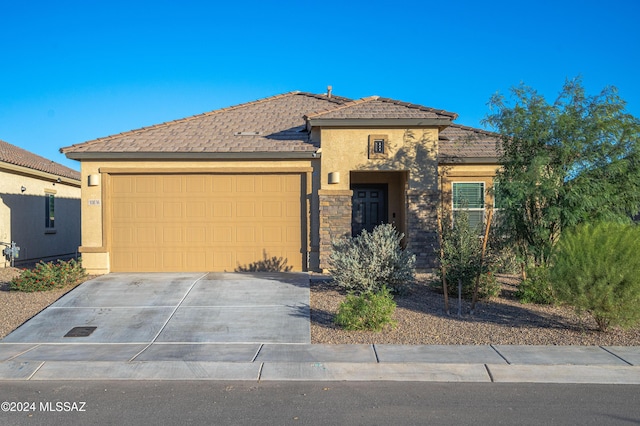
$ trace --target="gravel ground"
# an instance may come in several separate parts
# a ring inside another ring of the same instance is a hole
[[[9,281],[20,274],[20,269],[8,267],[10,268],[0,268],[0,340],[26,321],[38,313],[77,285],[69,286],[65,288],[42,292],[25,293],[21,292],[9,291]]]
[[[432,290],[427,283],[430,276],[418,275],[418,281],[407,295],[396,297],[397,308],[394,317],[398,324],[379,333],[345,331],[334,326],[332,321],[338,306],[345,296],[331,284],[313,279],[311,287],[311,343],[340,344],[492,344],[561,345],[605,345],[640,346],[640,327],[625,331],[613,329],[606,333],[596,331],[594,322],[587,316],[580,318],[569,308],[534,305],[524,305],[513,299],[513,294],[517,281],[511,277],[501,276],[502,292],[500,297],[478,303],[474,316],[468,315],[469,305],[464,303],[462,317],[457,316],[457,300],[451,299],[451,316],[444,315],[442,295]],[[25,293],[8,291],[9,281],[20,272],[16,268],[0,268],[0,338],[5,336],[70,290],[74,286],[46,292]]]
[[[586,315],[581,319],[570,308],[519,303],[513,296],[518,280],[512,277],[498,276],[503,288],[499,297],[477,303],[474,315],[469,315],[469,303],[463,303],[462,316],[457,317],[457,299],[450,299],[450,316],[445,315],[443,296],[428,286],[429,274],[418,275],[418,282],[407,295],[395,297],[397,308],[393,318],[398,322],[395,328],[388,328],[379,333],[344,331],[333,325],[332,321],[339,305],[345,296],[330,283],[314,281],[311,287],[311,331],[312,343],[339,344],[482,344],[557,345],[607,345],[640,346],[640,327],[625,331],[615,328],[605,333],[598,332],[594,321]]]

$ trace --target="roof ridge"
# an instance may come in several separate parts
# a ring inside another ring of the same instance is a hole
[[[344,104],[335,108],[326,110],[305,116],[306,119],[312,118],[332,112],[334,112],[372,101],[378,101],[406,107],[406,108],[417,109],[421,111],[436,113],[437,114],[450,116],[453,121],[458,117],[458,113],[451,112],[444,110],[406,102],[378,96],[374,95],[375,96],[364,97]]]
[[[327,114],[325,113],[333,112],[352,107],[361,104],[375,100],[379,98],[378,96],[370,96],[344,103],[337,107],[323,110],[309,115],[305,115],[306,119],[312,118],[317,116]]]
[[[379,101],[383,102],[392,103],[396,105],[403,106],[408,108],[417,109],[422,111],[431,112],[443,115],[448,115],[452,117],[452,119],[456,119],[458,116],[458,114],[454,112],[450,112],[442,109],[438,109],[418,104],[415,104],[403,101],[392,99],[391,98],[377,97]]]
[[[89,141],[71,145],[66,147],[60,148],[60,152],[63,153],[70,149],[80,145],[86,146],[125,136],[131,135],[146,131],[170,126],[175,124],[182,123],[205,117],[211,116],[241,108],[254,105],[273,100],[296,95],[304,95],[308,96],[314,94],[298,91],[292,91],[256,100],[221,108],[206,112],[178,119],[139,128],[103,137],[100,137]]]

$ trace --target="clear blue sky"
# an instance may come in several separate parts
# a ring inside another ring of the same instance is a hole
[[[609,84],[617,87],[630,112],[640,117],[640,1],[476,1],[243,1],[218,2],[209,0],[153,1],[34,1],[0,0],[0,139],[76,169],[80,165],[58,153],[60,147],[294,90],[322,93],[332,84],[335,94],[353,98],[378,95],[459,113],[458,123],[481,128],[480,120],[489,112],[486,103],[494,92],[508,93],[509,88],[523,82],[553,100],[566,79],[581,75],[588,92],[593,95]]]

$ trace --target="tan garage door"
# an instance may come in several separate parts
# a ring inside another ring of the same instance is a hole
[[[110,187],[111,270],[115,272],[143,271],[234,271],[240,266],[246,267],[266,257],[283,257],[294,270],[303,270],[303,196],[301,174],[169,175],[112,175]]]

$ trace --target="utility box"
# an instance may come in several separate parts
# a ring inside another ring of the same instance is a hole
[[[13,266],[14,260],[15,259],[19,258],[20,247],[17,246],[15,242],[12,241],[10,246],[5,247],[2,252],[4,256],[8,257],[10,261],[12,266]]]

